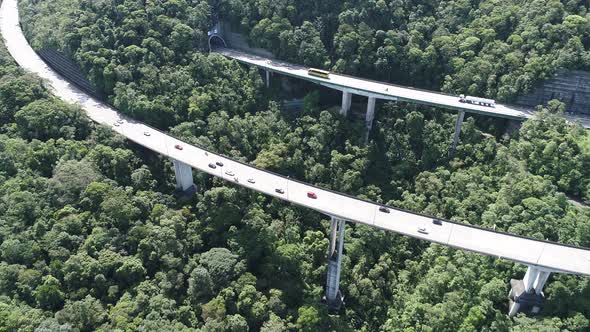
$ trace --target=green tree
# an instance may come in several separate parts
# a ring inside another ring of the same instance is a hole
[[[322,328],[322,318],[319,312],[315,307],[307,306],[303,306],[298,309],[298,316],[296,325],[299,330],[303,332],[307,332],[316,331]]]
[[[65,295],[61,288],[59,280],[49,274],[48,276],[44,277],[43,284],[39,285],[35,290],[35,297],[38,304],[41,308],[49,310],[55,310],[60,308],[64,303]]]
[[[55,314],[60,324],[69,323],[74,327],[81,331],[95,331],[106,319],[106,315],[102,304],[96,299],[88,295],[83,299],[78,301],[66,303],[63,309]]]

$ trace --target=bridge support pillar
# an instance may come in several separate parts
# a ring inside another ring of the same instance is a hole
[[[550,272],[535,267],[529,266],[525,275],[522,280],[512,279],[510,282],[511,286],[511,290],[509,294],[509,316],[512,317],[516,315],[519,311],[528,310],[534,314],[538,313],[541,309],[544,298],[543,288],[550,274]]]
[[[505,134],[505,135],[512,136],[513,136],[518,133],[521,127],[522,123],[522,121],[516,120],[508,120],[508,123],[506,127]]]
[[[459,111],[458,116],[456,122],[454,136],[451,148],[450,147],[449,154],[450,156],[454,155],[457,146],[459,141],[462,125],[464,120],[465,112],[463,111]]]
[[[175,173],[176,179],[176,191],[187,195],[191,195],[196,191],[196,187],[193,182],[192,168],[188,165],[178,160],[172,159],[174,166]]]
[[[270,80],[271,72],[267,70],[265,70],[265,77],[266,79],[265,84],[266,82],[266,87],[269,88],[270,86]]]
[[[373,122],[375,115],[375,108],[376,98],[374,97],[368,97],[368,100],[367,109],[365,121],[366,127],[365,140],[365,144],[368,143],[369,134],[372,128]]]
[[[328,306],[330,310],[336,311],[340,309],[343,303],[343,297],[339,289],[340,274],[344,239],[345,220],[332,217],[331,220],[329,244],[328,261],[327,280],[325,297],[323,299]]]
[[[340,115],[346,117],[351,107],[352,97],[352,93],[344,91],[342,93],[342,105],[340,111]]]

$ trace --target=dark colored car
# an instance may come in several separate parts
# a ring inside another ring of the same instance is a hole
[[[179,150],[183,150],[183,147],[181,145],[177,144],[176,143],[175,148]]]
[[[314,199],[317,199],[317,195],[313,192],[308,192],[307,195],[307,197]]]
[[[223,167],[224,165],[221,161],[217,161],[215,164],[220,167]]]
[[[433,224],[441,226],[439,225],[442,225],[443,221],[439,219],[433,219],[432,222]]]
[[[208,166],[213,169],[216,169],[217,166],[213,163],[209,163]]]
[[[279,188],[275,189],[275,192],[279,194],[283,194],[285,193],[283,189],[282,188]]]
[[[387,207],[381,206],[380,208],[379,206],[379,211],[385,213],[390,213],[390,211]]]

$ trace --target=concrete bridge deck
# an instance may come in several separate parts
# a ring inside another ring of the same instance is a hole
[[[429,91],[380,82],[330,72],[330,78],[326,79],[308,74],[309,68],[247,53],[229,48],[216,48],[215,52],[248,65],[252,65],[273,72],[305,80],[348,93],[387,100],[397,100],[411,103],[415,103],[465,112],[505,118],[516,120],[524,120],[534,116],[535,110],[517,106],[500,104],[496,103],[495,107],[488,107],[460,102],[458,96],[437,92]],[[590,128],[590,117],[583,115],[564,115],[569,122],[579,122],[584,128]]]

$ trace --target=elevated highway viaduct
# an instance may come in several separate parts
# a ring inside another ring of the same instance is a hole
[[[352,94],[368,97],[365,121],[367,132],[371,130],[375,114],[375,105],[377,100],[399,101],[419,104],[457,111],[458,115],[451,147],[451,152],[455,149],[459,140],[462,122],[466,113],[477,114],[519,121],[523,121],[534,116],[534,110],[508,105],[496,103],[493,107],[461,102],[459,96],[407,87],[334,73],[330,73],[329,78],[324,78],[310,75],[307,68],[302,66],[288,63],[255,55],[225,47],[216,47],[213,51],[247,65],[255,66],[265,71],[267,87],[270,79],[270,73],[276,73],[321,85],[342,92],[342,102],[340,110],[341,115],[346,116],[351,106]],[[564,115],[569,122],[579,122],[584,128],[590,128],[590,118],[582,115]]]
[[[182,141],[168,134],[121,114],[115,109],[80,90],[48,66],[29,45],[23,34],[19,24],[19,14],[16,0],[3,0],[0,10],[0,31],[8,50],[17,63],[24,69],[37,75],[44,80],[55,95],[67,102],[79,105],[93,121],[108,126],[128,139],[157,153],[172,159],[179,191],[194,190],[192,170],[204,172],[232,183],[296,205],[312,209],[331,217],[331,228],[329,239],[328,268],[325,299],[330,308],[338,309],[342,303],[342,297],[339,287],[340,272],[346,222],[352,222],[456,248],[512,261],[527,266],[527,271],[522,279],[511,281],[510,304],[509,314],[513,315],[526,308],[536,312],[542,307],[543,288],[551,273],[563,273],[590,276],[590,249],[570,246],[496,231],[436,218],[360,199],[305,183],[246,164]],[[418,98],[414,96],[402,97],[402,90],[394,95],[384,90],[373,98]],[[448,103],[461,107],[449,96]],[[506,110],[507,116],[518,116],[512,111]],[[475,106],[474,111],[485,111]],[[334,80],[326,84],[334,84],[339,80]],[[309,197],[311,191],[316,197]]]

